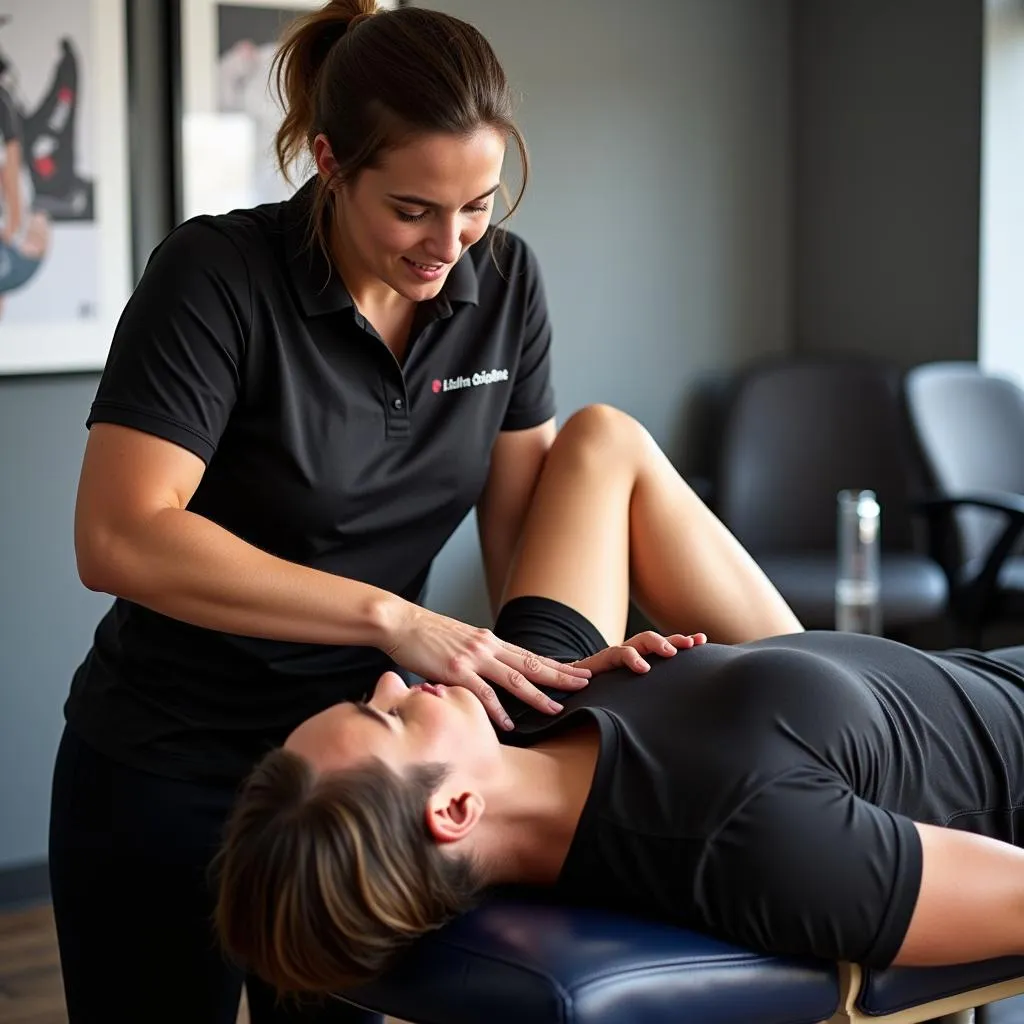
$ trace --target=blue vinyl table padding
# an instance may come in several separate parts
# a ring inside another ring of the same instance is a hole
[[[862,1013],[873,1016],[883,1015],[964,992],[1024,976],[1024,957],[1006,957],[972,964],[931,968],[893,968],[883,971],[866,971],[856,1006]]]
[[[416,944],[398,967],[380,982],[346,994],[350,1000],[366,1008],[418,1024],[804,1024],[827,1021],[840,1007],[839,971],[833,964],[757,954],[689,931],[597,910],[549,905],[543,902],[495,899]],[[856,1006],[862,1015],[879,1016],[1024,975],[1024,958],[1005,958],[973,964],[938,968],[891,968],[885,971],[866,971]]]
[[[703,1024],[813,1024],[830,1018],[839,1005],[838,972],[834,965],[760,955],[688,931],[590,909],[558,907],[540,903],[492,901],[419,942],[398,967],[380,982],[348,994],[349,999],[364,1007],[419,1024],[675,1024],[687,1020]]]

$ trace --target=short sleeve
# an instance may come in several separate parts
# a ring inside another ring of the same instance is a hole
[[[238,395],[242,377],[241,368],[251,323],[251,303],[248,271],[238,247],[224,232],[202,218],[178,226],[155,250],[118,323],[87,425],[106,422],[129,426],[161,437],[188,449],[208,463],[216,449]]]
[[[898,952],[907,931],[920,888],[922,865],[920,840],[912,821],[860,799],[839,777],[825,769],[802,767],[774,780],[741,805],[708,844],[695,880],[695,902],[709,931],[738,944],[777,953],[853,962],[876,968],[888,967]]]
[[[538,262],[532,251],[524,245],[526,256],[525,264],[526,312],[524,334],[518,367],[509,403],[501,428],[503,430],[521,430],[540,425],[555,416],[555,400],[551,377],[550,355],[552,332],[544,287]]]

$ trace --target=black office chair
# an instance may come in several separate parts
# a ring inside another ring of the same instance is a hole
[[[713,504],[720,517],[752,554],[807,628],[834,628],[838,492],[843,489],[873,489],[881,505],[881,592],[883,632],[897,636],[913,626],[938,619],[948,606],[948,580],[939,563],[925,552],[924,523],[915,531],[912,508],[913,492],[921,474],[916,470],[902,403],[900,374],[894,368],[861,359],[783,359],[760,363],[741,374],[726,407],[721,445],[713,489]]]
[[[913,428],[938,494],[925,505],[933,521],[934,552],[944,563],[950,580],[952,608],[966,644],[981,647],[984,627],[1000,619],[1024,619],[1024,391],[1009,379],[984,372],[975,362],[936,362],[909,370],[905,381],[907,406]]]

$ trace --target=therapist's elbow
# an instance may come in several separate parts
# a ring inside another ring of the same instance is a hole
[[[138,575],[138,570],[134,568],[140,561],[137,550],[137,542],[133,542],[124,531],[106,523],[94,521],[76,521],[74,540],[77,573],[82,584],[90,591],[128,598],[134,588],[132,580]]]

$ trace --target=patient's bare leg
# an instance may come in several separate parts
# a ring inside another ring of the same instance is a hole
[[[545,596],[567,603],[587,617],[611,644],[622,642],[625,631],[628,593],[663,632],[705,632],[711,642],[732,643],[802,630],[798,620],[747,552],[683,480],[644,428],[627,414],[599,404],[581,409],[566,422],[547,458],[527,519],[504,599],[525,595]]]
[[[1024,955],[1024,850],[994,839],[957,830],[917,824],[923,847],[923,876],[918,898],[907,934],[894,963],[902,966],[927,966],[976,961],[1006,955]]]

